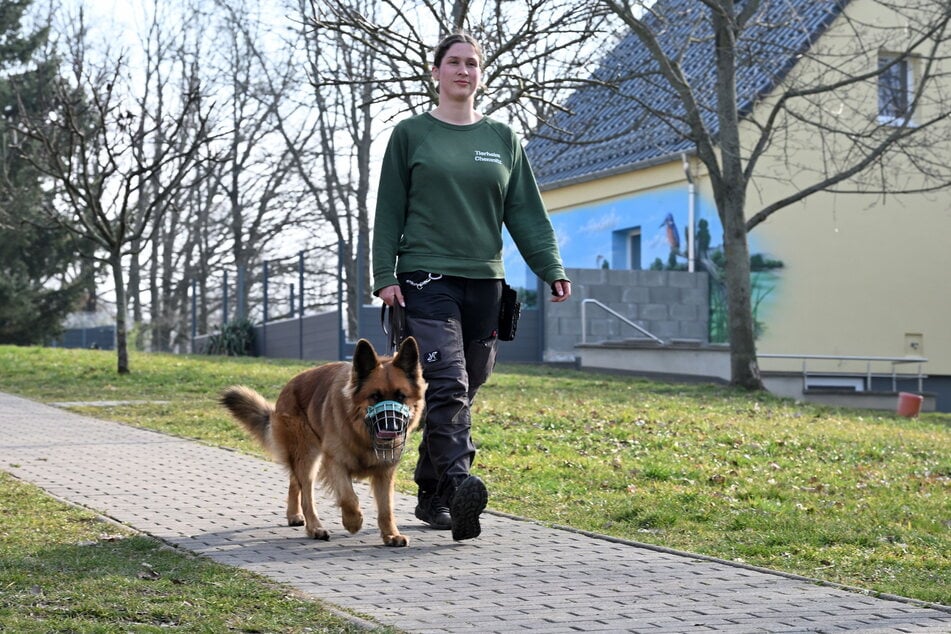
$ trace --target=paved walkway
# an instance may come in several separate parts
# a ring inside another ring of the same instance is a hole
[[[352,537],[341,527],[338,512],[322,498],[320,510],[332,535],[330,543],[307,540],[301,529],[284,526],[283,500],[287,483],[281,467],[259,459],[146,430],[90,418],[0,393],[0,468],[61,498],[87,507],[169,543],[226,564],[245,568],[294,586],[312,596],[409,632],[672,632],[951,632],[951,609],[894,599],[876,598],[780,574],[541,525],[497,514],[484,515],[481,538],[456,544],[447,532],[424,530],[413,517],[413,498],[400,495],[396,510],[400,529],[412,539],[408,549],[382,547],[375,525],[374,505],[365,487],[361,486],[366,528]]]

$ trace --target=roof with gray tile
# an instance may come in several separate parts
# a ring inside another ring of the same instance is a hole
[[[573,183],[631,170],[693,151],[694,144],[687,136],[682,103],[659,72],[658,65],[636,35],[631,31],[603,58],[588,87],[577,90],[563,103],[565,110],[534,132],[526,149],[541,187],[546,188]],[[775,87],[841,11],[848,0],[765,0],[738,39],[737,102],[741,115],[747,115],[757,100]],[[701,104],[703,121],[714,138],[719,130],[713,101],[716,78],[711,10],[696,0],[659,0],[645,19],[668,56],[679,56],[679,62]]]

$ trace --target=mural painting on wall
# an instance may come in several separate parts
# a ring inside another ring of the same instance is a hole
[[[565,266],[571,268],[688,270],[688,194],[685,187],[672,187],[640,194],[629,198],[581,207],[551,214]],[[723,274],[724,256],[722,245],[722,227],[712,201],[700,198],[696,202],[695,270],[708,272],[710,276],[710,342],[718,343],[727,342],[726,298]],[[753,313],[758,337],[764,330],[771,302],[779,287],[783,263],[756,251],[755,236],[750,235]],[[510,237],[506,233],[503,253],[508,282],[521,290],[525,301],[534,306],[536,282],[534,277],[521,259]]]

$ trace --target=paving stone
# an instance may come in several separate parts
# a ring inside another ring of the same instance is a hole
[[[364,509],[364,528],[352,536],[341,527],[339,511],[324,493],[317,496],[318,510],[332,537],[329,542],[308,539],[300,527],[287,527],[283,506],[287,483],[283,467],[261,459],[159,433],[75,414],[0,392],[0,468],[67,501],[86,507],[152,536],[217,561],[251,570],[292,586],[313,597],[407,632],[531,632],[554,633],[588,631],[665,633],[704,632],[835,632],[948,634],[951,630],[951,607],[867,595],[786,575],[587,533],[550,527],[491,511],[484,515],[480,539],[454,543],[447,531],[429,530],[414,519],[415,498],[399,495],[394,505],[398,526],[411,540],[409,548],[387,548],[380,542],[372,497],[364,484],[356,485]]]

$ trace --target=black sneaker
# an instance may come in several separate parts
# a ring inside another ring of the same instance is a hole
[[[479,517],[486,507],[488,499],[488,493],[485,485],[481,479],[476,476],[469,476],[457,488],[451,500],[450,509],[452,536],[454,540],[458,541],[475,538],[480,535],[481,531]]]
[[[415,517],[427,524],[432,528],[439,530],[449,530],[452,526],[449,509],[433,497],[425,496],[427,497],[420,496],[415,511]]]

